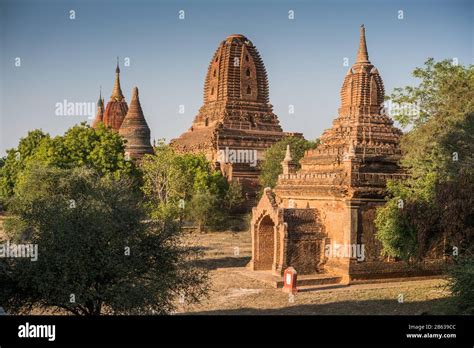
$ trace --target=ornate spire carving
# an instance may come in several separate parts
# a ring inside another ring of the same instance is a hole
[[[117,57],[116,75],[115,80],[113,91],[111,97],[110,101],[122,101],[124,98],[124,96],[123,96],[120,84],[120,73],[119,62],[119,58]]]
[[[171,146],[179,152],[183,153],[204,153],[208,160],[221,170],[228,180],[237,180],[242,184],[244,194],[247,198],[247,208],[251,208],[251,202],[259,188],[258,176],[261,170],[256,164],[264,158],[264,153],[266,149],[289,134],[283,132],[277,116],[273,112],[273,107],[269,102],[269,95],[267,74],[262,59],[253,43],[242,34],[233,34],[221,41],[210,61],[204,85],[204,102],[188,131],[184,133],[178,138],[171,141]],[[233,161],[236,163],[223,163],[221,153],[227,149],[240,151],[245,150],[255,154],[251,163],[247,161]],[[302,137],[300,133],[292,133],[293,136]]]
[[[317,168],[321,168],[320,164],[328,159],[324,156],[334,157],[334,163],[340,163],[341,156],[345,158],[359,158],[364,165],[372,161],[377,162],[377,156],[383,153],[390,156],[390,165],[388,160],[379,165],[387,166],[389,171],[396,167],[395,163],[400,154],[398,147],[401,131],[393,126],[393,120],[385,114],[382,107],[384,99],[384,88],[382,79],[377,69],[370,63],[367,51],[367,46],[364,25],[360,29],[359,45],[356,61],[345,76],[341,91],[341,105],[338,116],[333,122],[332,128],[326,130],[320,138],[322,143],[317,150],[310,150],[300,162],[303,172],[311,171]]]
[[[370,63],[368,55],[365,33],[365,28],[362,24],[360,30],[359,47],[355,64],[350,68],[345,77],[341,91],[341,103],[340,114],[346,116],[350,115],[355,116],[363,113],[378,114],[381,106],[384,100],[384,89],[383,82],[377,69]]]
[[[120,82],[120,71],[118,58],[117,56],[117,61],[115,82],[112,94],[110,99],[105,109],[103,117],[103,121],[106,126],[110,127],[116,131],[118,131],[128,110],[128,106],[122,93]]]
[[[204,85],[204,102],[189,131],[183,134],[177,139],[172,139],[172,144],[181,151],[215,151],[214,130],[221,129],[232,133],[225,138],[230,138],[236,136],[237,132],[263,132],[262,137],[275,133],[274,137],[283,136],[282,129],[269,101],[269,91],[267,75],[263,61],[255,45],[246,37],[240,34],[231,34],[221,42],[210,61]],[[261,136],[256,134],[249,135],[250,138]],[[214,160],[213,155],[209,154],[208,158]],[[241,134],[239,139],[243,139]]]

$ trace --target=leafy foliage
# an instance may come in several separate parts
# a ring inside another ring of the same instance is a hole
[[[447,253],[455,247],[464,252],[473,247],[472,240],[474,233],[474,215],[472,210],[474,186],[474,140],[474,67],[453,66],[450,61],[435,62],[430,58],[423,68],[416,68],[414,75],[422,80],[418,86],[395,90],[391,97],[397,103],[407,102],[419,104],[420,114],[399,114],[394,117],[402,124],[413,129],[402,137],[401,146],[403,154],[401,165],[411,175],[407,181],[389,184],[388,188],[391,198],[387,205],[378,210],[376,222],[378,230],[378,237],[383,243],[383,250],[386,254],[407,259],[413,258],[420,259],[439,246],[445,245]],[[397,204],[400,200],[404,203],[402,208]]]
[[[173,310],[175,297],[183,294],[189,302],[197,301],[206,291],[206,273],[189,262],[195,252],[181,244],[179,227],[170,221],[147,221],[141,200],[141,195],[132,181],[126,178],[114,179],[85,168],[66,169],[38,166],[32,166],[18,186],[10,206],[10,215],[5,224],[5,228],[12,242],[32,243],[38,245],[38,260],[15,258],[0,259],[0,302],[11,314],[27,313],[33,308],[62,309],[77,315],[122,314],[157,314],[168,313]],[[70,302],[72,293],[76,302]]]
[[[437,115],[450,114],[456,114],[460,118],[467,113],[472,112],[473,94],[473,71],[472,66],[466,67],[459,65],[455,65],[449,60],[444,60],[436,63],[432,57],[425,62],[424,67],[417,67],[413,72],[413,76],[421,81],[418,86],[407,86],[403,88],[395,88],[389,99],[399,104],[407,103],[411,105],[415,105],[419,107],[419,113],[414,113],[402,108],[393,117],[404,127],[410,126],[415,128],[424,124],[430,119]]]
[[[33,156],[43,141],[50,139],[49,134],[44,133],[40,130],[33,130],[35,131],[30,131],[26,137],[20,139],[19,146],[15,149],[11,149],[7,150],[7,155],[3,162],[3,164],[0,169],[1,189],[0,193],[1,197],[6,198],[13,195],[13,191],[19,175],[25,167],[28,162],[29,158]]]
[[[449,278],[450,288],[452,292],[456,306],[463,312],[470,315],[474,314],[474,257],[471,255],[465,255],[456,260],[453,266],[449,270]]]
[[[184,154],[178,154],[168,145],[160,142],[155,150],[155,155],[144,156],[140,166],[143,179],[142,189],[147,198],[147,206],[152,217],[156,219],[170,219],[187,218],[195,222],[200,226],[204,225],[215,227],[222,226],[226,216],[236,206],[242,202],[242,189],[238,183],[230,183],[223,177],[221,173],[212,169],[209,162],[205,159],[204,155]]]
[[[278,175],[282,173],[282,168],[281,163],[285,156],[287,145],[290,145],[291,155],[294,161],[298,163],[297,169],[299,166],[299,161],[304,155],[305,151],[316,148],[319,143],[319,140],[314,141],[310,141],[297,137],[286,137],[284,138],[267,149],[265,153],[265,160],[261,166],[261,173],[259,177],[259,181],[262,188],[269,187],[275,187],[278,177]]]
[[[30,131],[26,137],[21,139],[18,148],[8,150],[4,165],[1,169],[1,193],[3,198],[8,198],[13,195],[15,187],[24,175],[28,175],[29,168],[39,163],[60,168],[71,168],[84,166],[95,170],[102,176],[111,176],[117,178],[124,176],[137,175],[132,162],[126,160],[124,156],[124,142],[120,135],[102,125],[95,129],[83,123],[70,128],[63,136],[58,136],[53,138],[39,130]]]

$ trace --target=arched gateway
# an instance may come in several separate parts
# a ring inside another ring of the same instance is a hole
[[[300,274],[311,274],[319,271],[324,258],[322,252],[325,235],[315,209],[279,208],[274,200],[274,196],[270,188],[266,188],[264,194],[257,207],[254,208],[251,226],[253,259],[250,263],[251,270],[270,271],[277,275],[282,275],[284,269],[290,265],[297,269]]]
[[[377,239],[374,219],[377,208],[385,204],[386,187],[387,181],[404,179],[406,175],[398,165],[401,155],[399,143],[402,132],[393,125],[393,121],[385,112],[383,107],[384,93],[383,81],[378,71],[369,60],[364,29],[361,25],[357,59],[346,75],[341,90],[341,106],[331,128],[325,131],[320,138],[321,143],[316,149],[308,150],[300,161],[300,170],[292,159],[289,147],[282,163],[283,170],[273,190],[268,188],[254,209],[251,228],[253,245],[253,256],[249,266],[255,270],[266,270],[270,269],[279,276],[286,267],[293,266],[299,274],[317,273],[321,271],[340,276],[346,282],[356,279],[383,277],[396,277],[437,272],[442,261],[442,255],[432,260],[426,260],[416,269],[409,268],[405,263],[386,259],[381,253],[381,242]],[[271,245],[273,240],[273,256],[271,261]]]

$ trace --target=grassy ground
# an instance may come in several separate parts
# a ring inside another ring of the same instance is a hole
[[[217,232],[204,234],[189,234],[187,240],[194,245],[202,247],[204,252],[199,264],[209,269],[212,283],[209,297],[198,304],[180,304],[178,313],[195,314],[263,314],[336,315],[361,315],[446,314],[450,314],[450,294],[444,279],[431,279],[411,281],[353,285],[346,287],[312,291],[302,290],[293,298],[281,291],[259,281],[251,279],[240,273],[241,269],[247,264],[251,257],[251,242],[249,232]],[[403,302],[398,301],[403,295]]]
[[[203,299],[201,303],[191,305],[178,303],[178,314],[247,314],[266,315],[270,314],[317,315],[358,315],[447,314],[451,314],[450,294],[443,279],[433,279],[413,281],[354,285],[347,287],[312,291],[302,290],[293,298],[269,285],[242,275],[241,271],[251,259],[251,241],[249,232],[216,232],[203,234],[191,233],[186,236],[187,242],[203,250],[203,256],[197,263],[210,271],[211,290],[207,299]],[[52,314],[48,311],[34,310],[32,314]],[[401,293],[403,297],[403,304],[398,301]],[[2,225],[0,220],[0,235]]]

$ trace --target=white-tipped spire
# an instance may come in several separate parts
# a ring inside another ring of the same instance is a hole
[[[286,150],[286,152],[284,160],[285,162],[289,162],[293,160],[292,159],[290,150],[290,146],[288,143]]]

